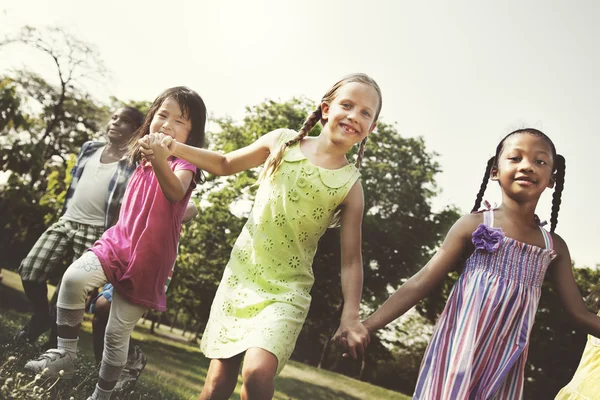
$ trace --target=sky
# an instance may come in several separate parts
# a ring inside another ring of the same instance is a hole
[[[312,1],[250,0],[228,1],[105,1],[101,2],[24,0],[0,3],[0,37],[18,30],[22,25],[63,27],[79,38],[93,44],[111,72],[109,80],[89,88],[101,101],[112,95],[124,100],[152,100],[166,87],[186,85],[201,93],[211,114],[242,119],[246,107],[267,99],[284,100],[302,95],[317,102],[332,84],[348,73],[363,72],[375,78],[383,92],[382,122],[393,123],[402,136],[423,137],[429,150],[437,152],[442,171],[436,179],[441,191],[432,203],[437,211],[450,203],[467,213],[472,207],[488,158],[494,155],[495,146],[509,131],[530,126],[546,133],[566,159],[567,169],[557,231],[567,243],[577,266],[600,264],[600,215],[595,206],[600,196],[598,183],[600,138],[600,4],[597,0],[559,1],[552,0],[456,1],[352,0]],[[35,52],[14,46],[0,49],[0,74],[25,66],[39,73],[53,74],[52,64]],[[550,219],[551,191],[547,189],[536,210],[542,219]],[[492,184],[484,197],[493,203],[501,201],[498,185]],[[369,142],[372,146],[377,140],[374,134]]]

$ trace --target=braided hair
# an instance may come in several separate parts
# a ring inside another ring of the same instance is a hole
[[[308,135],[315,125],[320,121],[323,126],[328,122],[322,118],[322,114],[321,103],[331,103],[336,96],[338,91],[344,84],[354,82],[366,84],[373,87],[377,92],[379,101],[378,108],[375,113],[374,121],[377,121],[382,105],[382,98],[381,91],[377,83],[366,74],[357,73],[349,75],[343,78],[331,87],[328,92],[324,95],[318,107],[308,116],[295,137],[281,144],[279,148],[270,155],[267,160],[264,168],[259,177],[259,182],[273,175],[281,164],[285,150],[290,147],[299,142]],[[357,155],[355,166],[359,168],[364,154],[367,137],[361,141]]]
[[[565,159],[562,155],[557,154],[555,146],[549,137],[539,130],[531,128],[524,128],[512,132],[505,136],[498,145],[494,156],[488,160],[482,182],[473,207],[472,212],[475,212],[479,210],[492,170],[497,168],[499,156],[503,149],[505,140],[515,134],[530,134],[544,139],[551,147],[552,155],[554,162],[553,169],[555,184],[553,195],[551,217],[551,232],[555,231],[558,221],[558,214],[561,202],[561,197],[564,186],[566,164]]]

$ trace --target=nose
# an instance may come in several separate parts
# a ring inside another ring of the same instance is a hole
[[[529,171],[529,172],[533,171],[533,165],[527,157],[524,157],[519,164],[519,170],[525,171]]]
[[[357,120],[356,116],[356,112],[354,108],[353,110],[349,111],[348,115],[347,113],[347,118],[350,120],[355,121]]]

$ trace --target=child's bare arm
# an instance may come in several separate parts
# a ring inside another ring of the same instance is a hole
[[[470,214],[462,217],[455,223],[448,233],[441,247],[425,266],[408,280],[374,313],[366,319],[363,323],[370,332],[376,331],[401,316],[427,295],[447,274],[466,254],[472,251],[471,238],[473,233],[482,220],[482,216],[478,214]]]
[[[362,219],[364,207],[364,197],[361,183],[357,180],[342,204],[341,223],[341,283],[344,301],[340,325],[333,340],[338,340],[340,335],[344,334],[344,343],[347,353],[356,359],[358,355],[362,356],[370,340],[368,330],[360,323],[359,310],[363,285],[363,268],[361,244]]]
[[[600,317],[587,310],[584,303],[580,292],[576,284],[573,273],[570,254],[567,245],[560,236],[553,234],[555,251],[557,256],[553,261],[550,267],[550,273],[564,309],[576,323],[589,333],[600,338]]]

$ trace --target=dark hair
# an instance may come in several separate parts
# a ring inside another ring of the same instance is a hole
[[[368,85],[374,88],[378,96],[378,107],[374,116],[374,121],[377,122],[382,106],[382,95],[379,87],[375,80],[365,74],[360,73],[357,73],[346,76],[334,84],[322,98],[319,105],[307,118],[296,136],[288,141],[282,144],[277,150],[270,154],[265,163],[265,166],[259,177],[259,182],[275,173],[282,161],[285,149],[301,141],[304,137],[308,135],[314,126],[320,121],[323,126],[328,122],[322,118],[321,104],[324,102],[328,104],[334,100],[340,88],[345,84],[354,82]],[[359,168],[362,160],[367,140],[366,136],[360,143],[355,164],[356,168]]]
[[[135,126],[137,130],[142,124],[144,120],[144,115],[141,111],[136,108],[132,106],[124,106],[120,108],[127,110],[132,113],[133,122]]]
[[[155,114],[166,99],[173,99],[179,104],[182,114],[186,116],[191,122],[191,129],[189,135],[185,144],[196,147],[204,147],[205,137],[205,131],[207,116],[207,110],[203,100],[198,93],[184,86],[180,86],[167,89],[156,98],[150,107],[141,126],[136,131],[129,142],[130,158],[130,163],[134,163],[139,162],[141,158],[140,147],[138,140],[150,133],[150,126]],[[201,170],[197,169],[195,177],[196,182],[203,181],[204,178]]]
[[[546,141],[551,148],[553,161],[553,170],[555,182],[552,205],[551,218],[551,232],[555,231],[557,223],[558,214],[561,202],[561,197],[564,186],[564,181],[566,165],[564,157],[556,152],[555,146],[549,137],[539,130],[531,128],[524,128],[512,132],[505,136],[497,146],[495,155],[488,160],[485,172],[483,178],[472,212],[478,211],[480,207],[487,185],[492,170],[498,166],[497,160],[503,149],[504,143],[510,136],[517,134],[528,134],[540,137]]]

